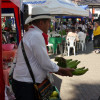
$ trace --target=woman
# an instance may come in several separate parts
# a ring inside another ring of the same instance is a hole
[[[95,53],[100,53],[100,21],[99,20],[95,20],[95,24],[94,25],[95,29],[93,33],[94,35],[94,42],[93,40],[94,44]]]

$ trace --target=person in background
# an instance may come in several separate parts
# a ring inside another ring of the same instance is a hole
[[[100,53],[100,19],[96,19],[98,20],[95,20],[94,26],[95,28],[93,32],[94,36],[94,39],[93,40],[95,53]]]
[[[78,29],[79,25],[79,24],[78,20],[75,24],[75,29]]]
[[[68,27],[72,27],[72,19],[70,17],[68,20]]]
[[[77,30],[79,26],[80,27],[82,28],[82,22],[80,20],[78,25],[77,23]]]
[[[63,30],[66,30],[66,22],[63,22]]]
[[[18,47],[14,37],[14,35],[15,34],[11,33],[9,35],[9,43],[14,44],[14,49],[18,49],[16,48]]]
[[[92,40],[93,30],[93,26],[92,22],[89,22],[88,27],[89,40],[90,42]]]
[[[75,27],[71,27],[70,33],[69,31],[66,38],[67,41],[68,37],[74,36],[72,37],[75,37],[76,41],[79,41],[78,34],[76,32]]]
[[[71,27],[70,30],[67,35],[66,39],[68,42],[68,37],[75,37],[75,41],[78,42],[79,41],[78,34],[76,32],[75,27]],[[73,54],[73,49],[71,47],[70,53]],[[77,43],[75,44],[77,45]],[[76,47],[77,47],[78,46],[76,46]]]
[[[81,27],[83,32],[86,33],[87,31],[87,26],[83,20],[82,22],[82,27]]]
[[[6,39],[7,43],[10,43],[10,33],[12,30],[12,28],[11,27],[7,27],[4,34]]]
[[[73,76],[72,73],[73,69],[67,68],[62,68],[58,66],[58,65],[51,61],[48,55],[46,47],[45,38],[43,36],[43,32],[46,36],[48,31],[48,30],[50,26],[50,19],[52,18],[49,13],[45,8],[41,7],[34,7],[32,10],[32,15],[31,15],[26,19],[25,23],[27,24],[31,22],[32,22],[32,25],[23,37],[22,41],[23,41],[24,46],[27,56],[28,59],[32,69],[33,74],[34,72],[35,82],[39,84],[43,82],[46,78],[48,73],[52,72],[63,76]],[[17,56],[17,60],[16,65],[14,69],[13,76],[12,87],[15,94],[16,100],[37,100],[35,94],[35,90],[33,86],[33,82],[28,69],[24,58],[23,55],[21,47],[21,41],[18,48]]]
[[[79,40],[87,38],[86,37],[86,36],[84,32],[83,32],[81,27],[78,27],[77,33],[78,31],[78,36]]]

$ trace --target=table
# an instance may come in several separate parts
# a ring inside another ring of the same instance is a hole
[[[10,68],[6,68],[8,69],[3,69],[3,75],[5,83],[5,85],[9,86],[9,76]]]
[[[53,44],[54,54],[56,51],[58,43],[59,44],[63,41],[61,40],[65,40],[65,36],[64,38],[60,37],[50,37],[49,39],[49,43],[52,43]]]

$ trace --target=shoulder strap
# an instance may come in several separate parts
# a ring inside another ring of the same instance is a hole
[[[25,51],[23,41],[21,41],[21,46],[23,55],[27,66],[30,74],[32,78],[33,82],[34,84],[35,82],[35,80],[34,75],[32,71],[32,68],[31,67],[28,59]]]

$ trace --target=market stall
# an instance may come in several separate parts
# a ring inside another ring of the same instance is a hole
[[[1,47],[0,52],[0,98],[1,100],[5,100],[4,95],[4,91],[5,87],[3,78],[3,74],[2,61],[2,33],[1,29],[2,31],[1,27],[1,23],[0,25],[0,49]],[[1,0],[0,1],[0,24],[1,22]]]
[[[2,30],[1,32],[2,28],[0,23],[0,47],[1,45],[0,49],[1,47],[0,52],[0,100],[5,100],[4,97],[5,94],[4,93],[5,85],[9,85],[8,79],[9,71],[11,69],[7,68],[8,69],[3,69],[3,68],[5,64],[3,63],[4,61],[7,65],[8,67],[8,64],[10,64],[10,63],[7,62],[11,62],[12,60],[10,59],[11,61],[8,61],[8,59],[5,60],[4,57],[8,58],[12,58],[15,56],[16,52],[16,50],[14,49],[10,50],[6,50],[8,51],[2,49]],[[1,14],[13,13],[13,14],[15,18],[16,27],[17,35],[17,41],[18,45],[21,39],[21,29],[20,16],[20,12],[18,7],[9,0],[0,0],[0,21],[2,24],[1,19]],[[9,68],[11,66],[9,65]],[[5,80],[5,84],[4,82]]]
[[[5,73],[3,73],[6,86],[8,84],[8,80],[6,79],[8,79],[9,71],[9,67],[11,66],[10,63],[12,62],[17,50],[14,48],[15,44],[9,44],[8,43],[9,47],[6,45],[8,44],[3,44],[2,47],[3,47],[2,51],[3,49],[2,53],[3,63],[3,72]],[[9,13],[14,13],[16,25],[17,35],[17,43],[19,43],[21,39],[21,32],[20,21],[19,16],[20,18],[19,14],[20,16],[19,9],[19,8],[9,0],[2,0],[2,7],[1,5],[2,9],[2,13],[4,14],[5,12],[6,14]],[[11,49],[9,48],[11,45],[13,45],[13,49],[11,46]],[[7,23],[8,25],[10,24],[8,23]]]
[[[20,18],[19,20],[20,16],[20,12],[18,11],[20,11],[18,7],[13,3],[9,0],[2,0],[2,6],[1,4],[2,12],[3,13],[14,13],[16,25],[17,33],[17,43],[18,41],[18,44],[21,39],[21,31]]]
[[[9,76],[10,68],[12,64],[12,63],[17,51],[17,49],[13,49],[8,51],[7,50],[3,50],[2,52],[3,64],[3,73],[5,84],[5,85],[9,86]],[[3,44],[6,45],[8,44]]]

